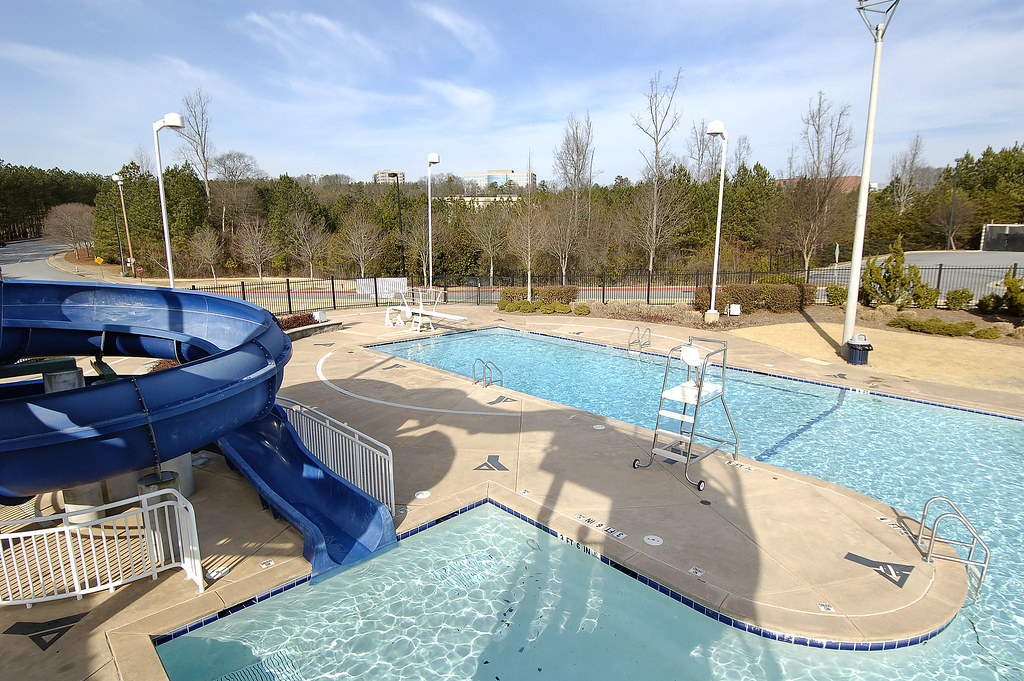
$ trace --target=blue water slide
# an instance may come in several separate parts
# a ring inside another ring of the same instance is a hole
[[[304,557],[313,565],[313,575],[325,574],[338,565],[347,565],[366,558],[372,553],[397,543],[393,522],[387,507],[350,482],[327,469],[303,444],[279,406],[270,413],[235,430],[219,439],[218,445],[230,461],[260,493],[265,502],[300,531],[304,539]]]
[[[249,455],[264,462],[267,448],[275,450],[284,470],[296,470],[287,457],[297,457],[310,475],[319,462],[308,460],[293,431],[264,425],[271,419],[284,368],[291,355],[291,343],[274,316],[263,308],[226,296],[165,288],[53,282],[0,281],[0,368],[24,359],[74,355],[112,355],[178,359],[180,366],[140,376],[126,376],[64,392],[44,393],[40,381],[0,385],[0,501],[12,502],[42,492],[71,487],[146,468],[156,460],[166,461],[239,431],[238,438],[227,438],[238,467],[244,471]],[[269,474],[264,467],[257,489],[265,499],[279,498],[297,508],[310,503],[309,515],[295,514],[288,518],[307,536],[336,534],[336,528],[365,517],[339,503],[339,489],[302,489],[303,493],[330,494],[330,504],[289,498],[296,488],[283,480],[284,471]],[[385,508],[380,544],[394,535],[393,523]],[[318,563],[331,555],[326,539],[314,552]],[[250,436],[256,422],[269,440],[258,442]],[[347,529],[349,537],[362,537],[372,530],[361,527]],[[283,485],[279,491],[266,485]]]

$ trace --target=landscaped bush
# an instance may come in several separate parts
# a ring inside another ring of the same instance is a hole
[[[761,286],[757,284],[728,284],[723,287],[716,299],[716,304],[720,310],[726,310],[729,304],[739,304],[743,312],[750,312],[764,307],[761,291]]]
[[[572,312],[576,315],[581,316],[585,316],[591,314],[591,308],[587,305],[583,304],[579,304],[572,308]]]
[[[877,303],[892,304],[902,308],[912,301],[914,292],[921,284],[920,271],[916,265],[905,266],[905,258],[901,235],[890,247],[890,256],[880,265],[876,258],[869,258],[866,262],[860,294],[860,298],[865,304],[872,305]]]
[[[993,328],[982,328],[971,334],[974,338],[981,339],[997,339],[1001,337],[999,331]]]
[[[963,336],[971,334],[975,326],[974,322],[969,321],[954,323],[948,323],[938,318],[932,318],[925,320],[914,319],[904,315],[900,315],[892,318],[886,325],[896,328],[902,328],[917,332],[949,336]]]
[[[977,309],[980,314],[994,314],[1002,308],[1003,304],[1003,297],[997,294],[991,293],[985,295],[980,298],[977,304]]]
[[[500,299],[510,302],[525,300],[527,296],[527,289],[524,287],[507,287],[501,290]]]
[[[542,303],[539,308],[539,311],[543,314],[551,314],[555,313],[555,308],[553,303]]]
[[[802,310],[804,294],[802,287],[795,284],[768,284],[762,286],[762,292],[765,302],[765,307],[769,312],[782,313]]]
[[[924,309],[934,309],[937,305],[941,293],[940,289],[922,283],[915,288],[912,296],[914,304],[918,307]]]
[[[830,306],[839,307],[845,306],[848,293],[848,288],[837,284],[829,284],[826,289],[826,293],[827,301]]]
[[[574,286],[542,286],[535,289],[538,300],[542,303],[557,303],[570,304],[576,300],[578,293],[578,287]]]
[[[804,282],[803,278],[799,276],[787,273],[774,273],[758,278],[757,283],[762,284],[800,284]]]
[[[1016,316],[1024,316],[1024,277],[1014,278],[1010,269],[1003,280],[1006,287],[1006,293],[1003,299],[1004,304],[1010,314]]]
[[[694,296],[694,309],[701,312],[704,312],[710,309],[710,286],[695,289]]]
[[[949,310],[963,310],[968,306],[973,298],[973,292],[966,288],[959,288],[948,292],[946,298],[946,303]]]
[[[317,323],[311,312],[294,314],[284,317],[279,320],[282,327],[285,331],[292,329],[312,325]]]
[[[554,312],[561,314],[567,314],[573,311],[570,305],[565,303],[557,302],[553,304]]]

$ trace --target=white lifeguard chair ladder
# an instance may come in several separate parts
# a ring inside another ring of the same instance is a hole
[[[684,477],[701,492],[705,487],[705,479],[694,480],[690,478],[688,467],[724,447],[731,447],[734,458],[738,453],[738,437],[734,423],[725,401],[725,390],[727,342],[690,336],[688,342],[670,349],[667,357],[658,413],[649,459],[645,464],[638,458],[633,461],[633,468],[649,467],[657,454],[671,461],[684,462]],[[732,431],[732,440],[726,439],[698,431],[703,408],[714,401],[720,401]],[[682,371],[673,372],[673,368],[681,369],[685,365],[686,377],[682,383],[669,386]],[[706,442],[702,450],[694,451],[693,444],[699,440]],[[700,354],[701,346],[708,350],[702,359]]]

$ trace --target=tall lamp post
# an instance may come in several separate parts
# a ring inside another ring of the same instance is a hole
[[[870,175],[882,47],[885,34],[894,11],[900,0],[857,0],[859,12],[874,40],[875,45],[873,66],[858,204],[856,218],[850,274],[845,313],[842,348],[843,357],[849,360],[849,342],[854,334],[858,297],[861,280],[861,267],[870,181]],[[882,15],[879,23],[873,25],[872,18],[878,18]]]
[[[180,129],[184,127],[182,116],[177,113],[167,113],[163,118],[153,123],[153,130],[158,171],[158,185],[161,208],[165,246],[170,288],[174,288],[175,283],[172,260],[168,218],[167,214],[165,193],[163,179],[163,175],[158,132],[164,128]]]
[[[125,264],[122,243],[116,212],[115,204],[104,204],[111,208],[115,223],[115,231],[117,238],[119,249],[119,257],[121,268],[121,276],[125,277]]]
[[[433,274],[432,237],[432,177],[431,170],[432,166],[440,162],[439,155],[435,153],[430,153],[427,158],[428,168],[428,249],[429,271],[429,279],[428,288],[433,288],[432,282]]]
[[[727,133],[724,124],[721,120],[713,120],[708,123],[706,134],[710,136],[720,136],[723,142],[722,147],[719,194],[718,199],[716,231],[711,289],[710,308],[705,314],[705,323],[713,323],[718,321],[719,315],[716,305],[717,273],[718,273],[721,231],[724,189],[725,169],[726,165]]]
[[[133,255],[131,240],[123,192],[123,178],[118,174],[113,174],[110,179],[117,183],[119,191],[123,217],[125,225],[126,237],[129,253],[128,263],[131,276],[135,278],[135,263]]]
[[[388,178],[394,178],[397,193],[398,219],[400,238],[401,275],[406,278],[406,268],[404,248],[404,233],[402,225],[401,212],[401,197],[399,179],[399,174],[396,172],[388,172]]]

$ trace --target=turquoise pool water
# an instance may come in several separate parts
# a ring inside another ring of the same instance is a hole
[[[956,641],[922,668],[904,671],[895,678],[999,678],[1024,679],[1024,427],[1023,421],[735,370],[727,372],[726,397],[740,436],[740,454],[844,485],[916,515],[930,496],[943,495],[954,499],[980,531],[994,553],[986,586],[978,603],[966,606],[945,635]],[[644,427],[653,428],[664,369],[663,357],[627,355],[624,350],[508,329],[487,329],[374,346],[380,351],[469,376],[474,357],[497,361],[507,387]],[[712,410],[713,427],[721,436],[727,433],[724,415]]]

